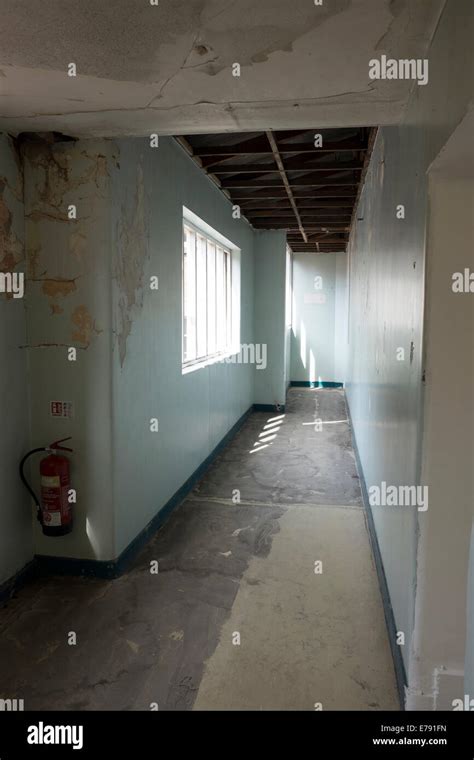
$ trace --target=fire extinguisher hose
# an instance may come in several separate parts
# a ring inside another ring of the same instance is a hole
[[[24,466],[29,458],[31,456],[36,453],[47,451],[49,450],[49,447],[40,447],[32,450],[27,453],[22,459],[19,466],[19,472],[21,480],[28,491],[32,497],[36,505],[37,509],[37,518],[41,523],[41,512],[40,503],[36,495],[26,479],[24,472]]]

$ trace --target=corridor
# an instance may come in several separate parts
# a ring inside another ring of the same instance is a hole
[[[81,578],[50,577],[29,583],[7,606],[2,614],[0,668],[5,693],[25,700],[25,709],[72,710],[181,710],[185,709],[280,710],[399,710],[399,705],[381,598],[366,525],[343,390],[290,388],[285,412],[253,412],[194,489],[153,538],[128,573],[113,582]]]
[[[2,0],[0,74],[0,714],[24,711],[25,733],[36,709],[43,728],[59,709],[61,722],[84,728],[84,756],[102,746],[107,711],[126,711],[108,749],[115,759],[123,755],[122,737],[157,747],[182,710],[205,731],[215,709],[239,724],[238,738],[248,739],[243,712],[277,720],[276,741],[299,711],[306,711],[312,738],[368,755],[375,745],[443,744],[449,757],[463,738],[456,712],[474,712],[474,153],[473,0],[172,0],[42,1]],[[0,732],[0,760],[19,755],[18,716],[5,716]],[[45,735],[33,726],[32,744],[41,744]]]

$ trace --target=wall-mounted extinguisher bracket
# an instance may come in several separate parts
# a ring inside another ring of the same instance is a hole
[[[59,452],[63,451],[72,452],[73,449],[60,445],[66,441],[71,440],[71,436],[54,442],[44,447],[36,448],[28,452],[22,459],[19,466],[20,478],[34,500],[37,507],[37,517],[41,525],[44,534],[50,536],[64,535],[72,531],[73,523],[72,506],[69,501],[70,481],[70,460]],[[24,467],[28,459],[34,454],[41,452],[48,452],[48,456],[40,460],[41,496],[39,500],[26,479],[24,472]]]

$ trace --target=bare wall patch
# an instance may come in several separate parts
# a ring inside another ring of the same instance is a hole
[[[72,340],[82,344],[84,348],[90,345],[92,338],[96,335],[100,334],[101,330],[97,328],[94,319],[85,305],[79,305],[74,310],[71,317],[71,320],[75,328],[72,334]]]
[[[145,202],[144,179],[142,166],[138,164],[134,196],[130,203],[128,193],[121,208],[121,213],[116,232],[117,247],[116,278],[118,289],[117,320],[116,331],[119,351],[120,365],[123,366],[126,357],[127,341],[131,331],[133,321],[143,305],[143,291],[144,269],[146,260],[149,256],[149,221]]]

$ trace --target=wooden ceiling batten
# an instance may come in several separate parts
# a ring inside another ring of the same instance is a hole
[[[279,169],[281,177],[288,195],[289,200],[294,212],[298,226],[304,241],[307,242],[307,236],[303,226],[291,187],[289,183],[275,139],[271,131],[267,131],[266,134],[272,149],[275,161]]]
[[[375,136],[375,128],[363,128],[305,129],[286,131],[267,130],[263,132],[192,135],[176,137],[177,141],[234,205],[239,205],[242,214],[255,229],[270,229],[287,230],[287,241],[294,253],[326,253],[346,250],[356,206],[360,194]],[[314,139],[317,134],[322,136],[322,146]]]

